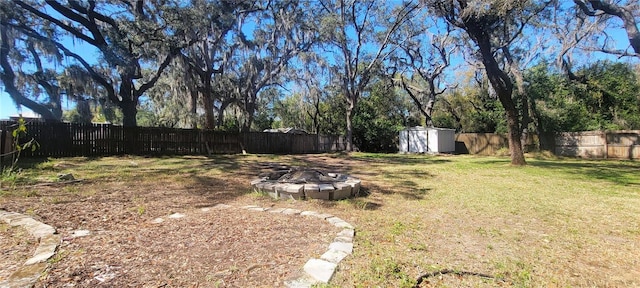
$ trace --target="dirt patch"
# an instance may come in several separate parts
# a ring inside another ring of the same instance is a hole
[[[23,265],[27,259],[31,258],[37,247],[37,240],[33,237],[24,229],[18,226],[14,227],[4,223],[0,223],[0,251],[3,251],[0,255],[0,276],[0,282],[7,279],[11,274],[14,271]]]
[[[139,287],[240,287],[281,286],[283,281],[296,275],[309,257],[321,255],[337,231],[323,220],[300,216],[232,209],[204,211],[196,210],[188,212],[184,217],[176,219],[164,217],[162,223],[155,223],[144,220],[122,224],[117,227],[106,225],[95,227],[91,235],[78,238],[67,237],[60,249],[64,259],[54,266],[41,284],[47,287],[65,287],[66,283],[72,282],[81,287],[109,286],[114,287],[134,286]]]
[[[71,282],[76,287],[267,287],[281,286],[284,280],[299,276],[303,266],[309,258],[322,255],[340,229],[318,218],[238,209],[212,210],[203,213],[202,208],[225,203],[237,208],[251,204],[277,208],[301,208],[297,203],[282,201],[278,202],[250,192],[250,181],[258,171],[251,162],[214,163],[186,158],[179,164],[186,166],[196,163],[203,166],[197,170],[187,167],[165,168],[160,165],[137,165],[141,162],[156,160],[138,159],[134,170],[103,175],[90,175],[96,171],[128,166],[132,160],[117,158],[101,164],[105,167],[91,167],[84,171],[82,163],[74,163],[72,172],[82,182],[45,185],[29,183],[4,192],[4,196],[0,198],[0,209],[21,213],[30,212],[37,220],[55,227],[63,240],[56,255],[48,261],[53,265],[35,287],[67,287]],[[0,250],[13,253],[11,259],[16,258],[12,251],[21,250],[27,248],[14,240],[15,231],[5,229],[0,240]],[[226,164],[234,166],[234,172],[220,173]],[[90,231],[88,236],[74,237],[78,230]],[[57,165],[49,174],[58,174],[65,167]],[[185,217],[173,219],[167,216],[181,212]],[[152,222],[158,218],[164,219],[160,224]],[[69,162],[86,160],[65,159]],[[20,254],[30,255],[30,250]]]

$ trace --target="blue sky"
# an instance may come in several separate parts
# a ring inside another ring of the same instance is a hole
[[[14,116],[21,112],[26,115],[27,115],[33,112],[26,107],[22,107],[21,111],[19,111],[14,102],[10,97],[4,90],[4,86],[0,81],[0,119],[7,119],[11,116]],[[61,42],[68,48],[72,50],[80,55],[86,60],[90,63],[92,63],[91,59],[91,55],[97,55],[97,50],[92,46],[88,44],[84,44],[83,42],[78,40],[68,39]],[[63,109],[66,109],[66,101],[62,102]]]
[[[0,82],[0,119],[6,119],[21,112],[26,115],[31,113],[30,109],[23,107],[20,112],[8,94],[4,90],[4,86]],[[91,55],[91,54],[96,55],[95,48],[89,45],[79,43],[80,41],[63,41],[66,46],[84,56]],[[623,29],[616,29],[616,31],[608,31],[617,43],[617,46],[622,47],[628,46],[628,41],[627,36]],[[598,59],[609,59],[615,62],[617,57],[610,55],[605,55],[601,53],[595,53],[592,56]],[[63,103],[63,109],[70,107],[65,107],[67,103]],[[85,59],[90,60],[90,58],[84,57]],[[254,25],[246,25],[250,27]],[[633,61],[631,62],[637,63],[637,61]],[[247,33],[249,36],[251,33]]]
[[[0,119],[5,119],[9,117],[11,115],[17,114],[17,110],[14,103],[13,104],[13,100],[9,98],[8,94],[7,94],[3,91],[0,95]]]

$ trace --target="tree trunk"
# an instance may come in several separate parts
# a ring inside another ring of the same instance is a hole
[[[224,112],[228,106],[231,102],[224,100],[220,105],[220,109],[219,107],[216,123],[216,127],[219,128],[224,124]]]
[[[124,142],[126,146],[125,150],[127,154],[139,154],[140,152],[139,148],[136,144],[137,130],[137,123],[136,118],[137,110],[136,103],[123,98],[123,100],[118,103],[123,115],[123,122]]]
[[[354,112],[355,105],[350,101],[351,102],[347,105],[346,114],[346,149],[349,153],[350,152],[354,151],[355,148],[353,144],[353,129],[352,120]]]
[[[528,96],[526,92],[524,81],[524,77],[520,69],[518,64],[512,56],[509,47],[503,47],[502,49],[505,55],[510,70],[514,77],[519,97],[521,101],[522,117],[521,130],[521,145],[524,151],[526,150],[529,135],[528,130],[528,126],[530,122],[529,105]]]
[[[426,125],[429,127],[433,127],[433,122],[432,118],[433,110],[435,103],[435,96],[433,95],[431,95],[426,105],[425,110],[427,118],[426,119]]]
[[[137,113],[137,104],[132,101],[124,101],[124,98],[123,101],[119,102],[118,105],[120,108],[123,115],[123,126],[126,127],[136,127],[137,125],[137,121],[136,117]]]
[[[250,132],[251,127],[253,120],[253,114],[248,112],[249,111],[245,111],[245,118],[241,128],[241,132]]]
[[[245,108],[243,112],[244,114],[244,120],[241,127],[241,132],[250,132],[250,130],[253,120],[255,109],[255,104],[254,102],[250,102],[245,104]],[[252,98],[250,99],[254,99],[256,98]]]
[[[212,96],[211,91],[211,89],[205,89],[205,91],[209,90],[209,92],[205,92],[203,91],[202,95],[203,105],[205,112],[205,123],[204,128],[207,129],[214,129],[215,125],[214,108]]]
[[[530,117],[529,108],[529,101],[524,84],[524,78],[521,72],[517,66],[513,63],[511,63],[511,71],[515,77],[518,94],[520,96],[522,113],[522,123],[520,123],[521,127],[521,145],[523,148],[523,150],[526,150],[526,146],[528,143],[529,131],[528,126],[531,121]]]
[[[513,91],[504,89],[495,89],[496,85],[494,83],[498,80],[491,80],[492,78],[496,78],[494,74],[494,77],[488,76],[499,97],[500,101],[504,108],[507,119],[509,147],[509,149],[511,156],[511,165],[526,165],[524,154],[522,147],[520,126],[519,119],[518,110],[511,97]],[[487,75],[491,74],[487,68]]]
[[[526,165],[521,142],[521,135],[518,110],[512,99],[513,85],[510,78],[499,66],[493,55],[490,39],[490,34],[485,32],[477,23],[466,23],[466,30],[471,38],[475,41],[478,46],[487,75],[491,84],[498,96],[506,114],[508,129],[509,150],[511,155],[511,165]]]
[[[191,128],[194,129],[198,128],[197,109],[198,92],[194,89],[188,89],[190,92],[190,116]]]
[[[509,150],[511,155],[511,165],[526,165],[526,161],[524,157],[523,149],[521,143],[521,138],[520,127],[518,119],[518,114],[517,109],[505,109],[506,114],[507,118],[508,130]]]
[[[213,100],[210,96],[208,97],[207,97],[203,95],[203,104],[205,111],[205,123],[204,128],[207,129],[214,129],[216,121],[214,116],[213,105]]]
[[[134,86],[132,82],[133,77],[131,74],[122,75],[122,82],[120,83],[119,92],[120,100],[119,98],[117,104],[120,109],[123,115],[123,127],[137,127],[136,113],[137,115],[137,98],[134,94]]]
[[[529,143],[529,130],[528,126],[531,121],[531,119],[529,111],[529,101],[528,97],[525,92],[525,94],[521,94],[522,100],[522,116],[521,131],[522,135],[521,140],[522,146],[525,152],[526,152],[528,143]]]
[[[79,122],[82,123],[90,124],[92,120],[92,115],[90,107],[89,102],[81,97],[79,97],[77,101],[76,108],[77,111],[79,116]]]
[[[214,108],[213,91],[211,83],[212,72],[207,71],[200,73],[201,77],[200,79],[203,85],[201,92],[204,110],[205,116],[205,120],[204,129],[214,129],[215,125]]]

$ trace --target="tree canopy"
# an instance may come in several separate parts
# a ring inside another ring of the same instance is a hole
[[[640,129],[638,74],[638,20],[640,16],[637,1],[554,1],[450,0],[394,1],[367,0],[161,1],[1,1],[0,5],[0,77],[4,90],[15,103],[54,121],[104,121],[131,126],[142,125],[246,131],[283,127],[294,127],[316,133],[344,134],[351,148],[392,152],[394,133],[409,125],[450,127],[462,132],[497,132],[509,135],[512,164],[524,164],[523,145],[528,134],[600,129]]]

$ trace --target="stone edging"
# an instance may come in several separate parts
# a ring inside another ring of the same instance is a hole
[[[328,283],[334,274],[338,264],[342,260],[353,252],[353,240],[355,235],[355,231],[352,225],[341,219],[330,214],[325,214],[313,211],[304,211],[288,208],[265,208],[253,205],[247,205],[239,208],[251,211],[277,213],[288,215],[298,215],[318,218],[326,221],[339,228],[344,228],[337,235],[329,246],[327,251],[317,259],[313,258],[309,259],[303,267],[304,273],[296,278],[290,279],[284,282],[284,286],[292,288],[305,288],[310,287],[315,284]],[[211,210],[234,209],[233,205],[219,204],[214,206],[199,209],[203,212],[207,212]],[[167,218],[181,218],[187,216],[180,213],[174,213]],[[161,223],[165,220],[162,217],[152,220],[152,223]]]
[[[0,210],[0,220],[1,220],[12,226],[21,226],[28,231],[28,233],[37,239],[40,242],[33,256],[29,259],[16,271],[11,274],[7,280],[0,282],[0,287],[6,287],[13,288],[32,287],[48,267],[47,260],[53,256],[61,240],[60,235],[55,234],[56,230],[52,226],[44,224],[35,220],[31,217],[22,214]]]
[[[313,211],[304,211],[287,208],[265,208],[253,205],[240,207],[244,210],[274,213],[281,213],[287,215],[298,215],[318,218],[326,221],[339,228],[343,228],[329,246],[327,251],[318,259],[310,258],[303,267],[304,274],[296,278],[285,281],[284,286],[292,288],[310,287],[315,284],[328,283],[334,274],[338,263],[353,252],[353,241],[355,234],[354,227],[345,221],[330,214],[325,214]],[[19,269],[11,274],[7,280],[0,282],[0,287],[14,288],[32,287],[48,266],[47,260],[53,256],[61,240],[60,236],[52,226],[41,223],[28,216],[22,214],[0,210],[0,219],[12,226],[21,226],[28,231],[31,235],[39,240],[39,245],[31,258],[26,261]],[[219,204],[209,208],[201,208],[201,212],[207,212],[212,209],[229,209],[235,207],[225,204]],[[168,216],[168,218],[180,218],[185,216],[184,214],[176,213]],[[151,222],[156,223],[164,222],[163,218],[156,218]]]

